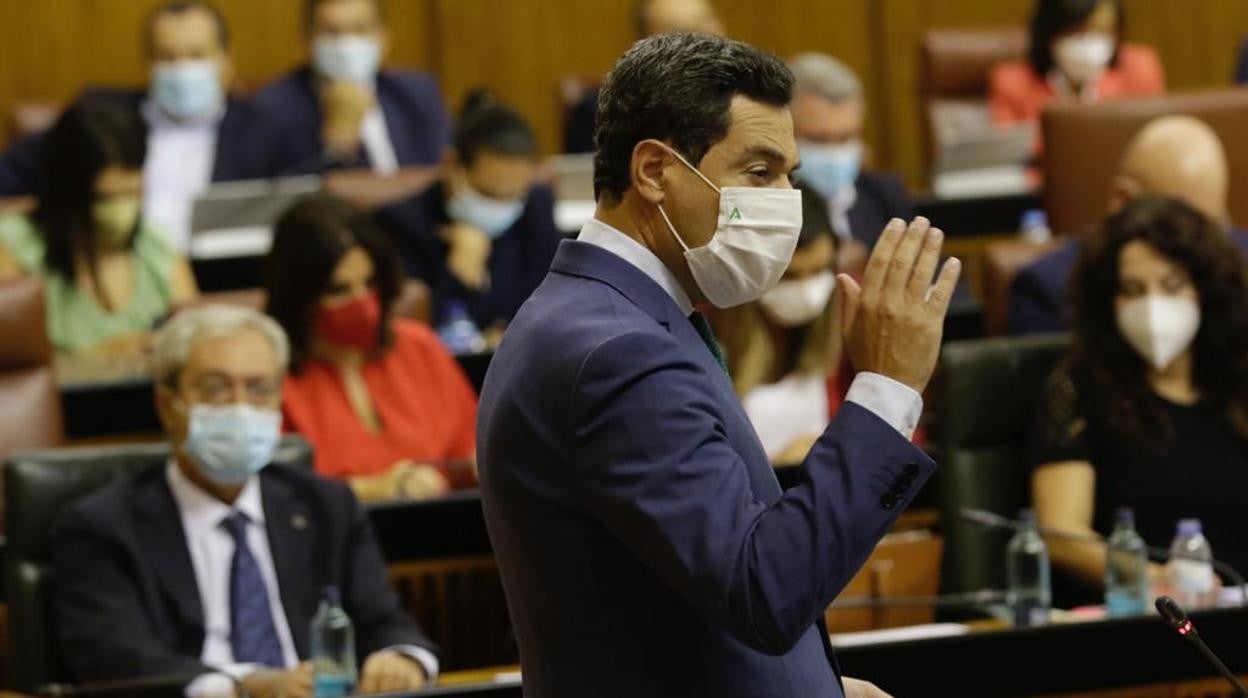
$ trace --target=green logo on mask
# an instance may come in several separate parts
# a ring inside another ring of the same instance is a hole
[[[734,207],[730,213],[728,217],[728,221],[737,220],[741,220],[742,216],[738,208]]]

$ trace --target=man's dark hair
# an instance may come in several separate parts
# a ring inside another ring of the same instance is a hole
[[[460,112],[453,143],[460,160],[464,166],[471,166],[479,154],[483,152],[515,157],[536,157],[538,149],[536,136],[528,124],[519,114],[502,104],[488,91],[478,90],[469,94]]]
[[[1035,74],[1043,79],[1054,69],[1055,61],[1052,51],[1052,44],[1061,35],[1074,29],[1089,18],[1103,2],[1109,1],[1115,6],[1117,14],[1117,31],[1120,41],[1123,34],[1125,25],[1125,11],[1121,0],[1037,0],[1030,24],[1030,37],[1029,60]],[[1117,65],[1118,55],[1117,48],[1110,65]]]
[[[339,0],[306,0],[304,7],[304,26],[307,31],[311,30],[316,10],[321,5],[327,2],[335,2]],[[385,17],[385,6],[382,0],[370,0],[376,8],[379,18],[384,21]]]
[[[594,185],[596,198],[617,203],[631,184],[630,167],[632,152],[638,142],[649,139],[667,142],[696,166],[714,144],[725,138],[731,126],[730,105],[736,94],[768,105],[785,106],[792,100],[793,76],[785,64],[774,56],[741,42],[704,34],[674,33],[649,38],[637,43],[615,65],[599,93],[595,134]]]
[[[205,0],[168,0],[153,9],[146,17],[144,31],[144,46],[148,56],[154,55],[154,28],[157,21],[162,17],[168,15],[180,15],[198,10],[202,10],[210,15],[215,25],[219,45],[224,50],[228,50],[231,43],[231,36],[228,24],[224,15],[217,7]]]

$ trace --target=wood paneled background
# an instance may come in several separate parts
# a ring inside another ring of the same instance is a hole
[[[386,0],[393,43],[389,64],[431,71],[439,80],[453,108],[471,88],[484,84],[521,110],[535,124],[546,152],[555,152],[560,139],[559,86],[565,77],[602,74],[632,41],[631,0]],[[870,104],[868,138],[878,165],[899,170],[913,185],[922,182],[918,48],[923,31],[932,27],[987,26],[1025,22],[1032,0],[715,0],[731,34],[786,56],[802,50],[822,50],[839,56],[862,75]],[[142,17],[158,0],[0,0],[0,118],[7,119],[14,105],[27,100],[66,100],[87,83],[141,84],[146,76],[138,38]],[[1248,0],[1126,0],[1129,38],[1156,46],[1162,54],[1172,89],[1227,84],[1239,42],[1248,31]],[[303,0],[216,0],[230,21],[235,37],[235,58],[243,84],[258,85],[305,59],[300,13]]]

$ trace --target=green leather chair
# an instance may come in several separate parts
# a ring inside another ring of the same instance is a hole
[[[940,359],[937,400],[938,436],[941,458],[936,480],[937,497],[945,543],[941,574],[941,593],[952,593],[1005,588],[1005,548],[1011,533],[987,529],[962,520],[959,513],[963,507],[984,509],[1013,518],[1029,501],[1029,478],[1023,453],[1047,376],[1070,346],[1067,334],[1017,338],[996,338],[947,344]]]
[[[61,510],[77,499],[93,492],[117,478],[130,475],[168,461],[169,449],[165,443],[20,452],[11,456],[4,473],[8,533],[4,565],[4,576],[9,608],[9,668],[12,688],[24,692],[33,692],[52,682],[64,682],[71,679],[59,654],[52,609],[54,576],[51,566],[51,530]],[[310,467],[312,452],[307,442],[298,437],[285,437],[274,460],[277,464]]]

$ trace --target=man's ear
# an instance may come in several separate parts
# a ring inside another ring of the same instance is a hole
[[[648,202],[658,204],[664,201],[666,187],[666,171],[669,166],[676,162],[676,158],[668,148],[654,140],[643,140],[634,147],[630,163],[630,176],[634,189]]]
[[[153,397],[158,417],[166,434],[170,434],[174,427],[182,422],[181,415],[175,404],[177,397],[170,387],[162,383],[158,383],[155,388]]]

